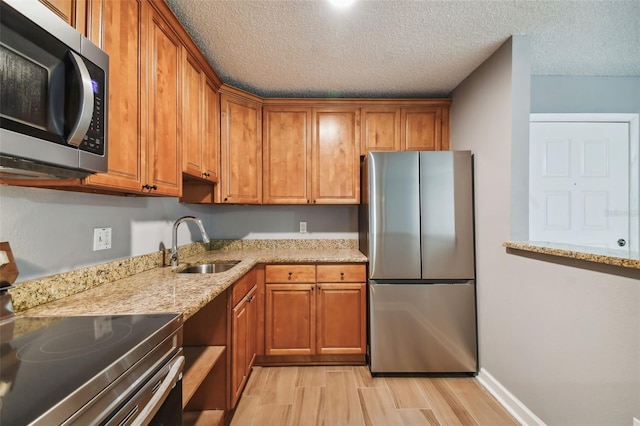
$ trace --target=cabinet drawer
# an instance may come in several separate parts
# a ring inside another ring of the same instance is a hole
[[[331,282],[335,283],[344,282],[366,282],[366,266],[363,264],[336,264],[332,265],[317,265],[317,283],[323,283]]]
[[[315,283],[316,273],[315,265],[266,265],[265,279],[267,283]]]
[[[250,272],[246,274],[241,278],[233,285],[232,292],[232,301],[231,306],[234,307],[242,300],[249,291],[256,283],[256,271],[254,267]]]

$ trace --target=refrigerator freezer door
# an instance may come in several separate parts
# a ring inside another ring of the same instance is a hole
[[[476,319],[475,310],[475,287],[473,281],[463,284],[370,284],[370,368],[372,373],[477,373]]]
[[[368,154],[369,187],[369,258],[371,279],[420,279],[421,269],[420,249],[419,166],[419,157],[417,152],[395,152],[391,153],[376,152]]]
[[[442,151],[438,152],[420,152],[421,203],[422,275],[422,279],[471,279],[475,278],[474,257],[473,209],[472,160],[470,151]]]

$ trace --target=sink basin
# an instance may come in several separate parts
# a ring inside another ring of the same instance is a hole
[[[179,272],[180,273],[189,273],[204,274],[219,273],[227,271],[236,266],[238,262],[232,263],[215,263],[194,265],[190,266]]]

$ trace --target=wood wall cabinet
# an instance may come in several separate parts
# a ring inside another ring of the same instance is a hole
[[[251,98],[242,92],[223,86],[221,90],[221,163],[220,194],[219,198],[222,203],[255,204],[260,204],[262,199],[262,105],[259,98]]]
[[[401,139],[400,108],[394,108],[374,107],[370,108],[362,108],[362,135],[361,150],[363,155],[370,151],[401,151]]]
[[[312,198],[311,189],[311,143],[312,129],[311,108],[299,107],[287,107],[265,106],[263,112],[263,204],[309,204]]]
[[[153,7],[149,7],[148,32],[147,70],[148,80],[148,112],[147,151],[145,167],[147,177],[145,187],[155,194],[180,196],[182,181],[181,144],[179,123],[181,102],[181,41],[160,13]]]
[[[362,109],[363,125],[361,148],[363,156],[370,151],[400,151],[423,150],[449,150],[449,102],[445,100],[435,100],[431,102],[421,100],[419,101],[405,101],[406,107],[366,107]],[[431,103],[434,105],[420,105],[423,103]]]
[[[256,355],[257,345],[257,334],[258,314],[256,270],[254,269],[234,284],[232,291],[231,326],[231,378],[230,409],[234,408],[241,395],[251,370]]]
[[[218,181],[217,153],[216,146],[219,142],[218,130],[220,117],[219,109],[216,105],[219,101],[217,91],[211,81],[207,79],[204,68],[200,65],[195,57],[183,47],[183,78],[182,101],[182,143],[183,173],[197,179],[214,182]]]
[[[359,171],[360,159],[360,109],[348,107],[329,107],[325,108],[313,108],[313,114],[314,132],[312,140],[312,188],[314,204],[358,204],[360,200],[360,175]]]
[[[109,54],[111,67],[109,75],[108,124],[108,172],[91,175],[82,182],[86,187],[138,192],[142,191],[146,180],[141,160],[146,154],[146,124],[143,120],[143,111],[142,104],[146,90],[146,68],[143,60],[145,51],[142,47],[142,42],[147,38],[141,34],[145,2],[137,0],[109,1],[95,0],[90,3],[91,21],[90,39]]]
[[[266,265],[265,356],[364,355],[366,350],[366,295],[365,278],[366,270],[364,265],[317,265],[318,279],[316,283],[316,265]]]
[[[264,120],[264,166],[263,183],[265,204],[357,204],[359,200],[359,163],[360,109],[348,107],[329,107],[315,108],[292,105],[288,106],[267,105],[263,108]]]
[[[418,150],[442,150],[442,112],[441,108],[435,107],[421,107],[419,108],[403,108],[401,112],[402,130],[401,128],[402,149],[407,151]]]
[[[57,15],[71,26],[75,28],[81,33],[86,36],[87,34],[87,4],[89,0],[38,0],[55,13]]]

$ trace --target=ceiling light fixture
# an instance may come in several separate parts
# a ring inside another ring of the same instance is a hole
[[[352,5],[356,0],[327,0],[334,6],[340,8],[346,8]]]

